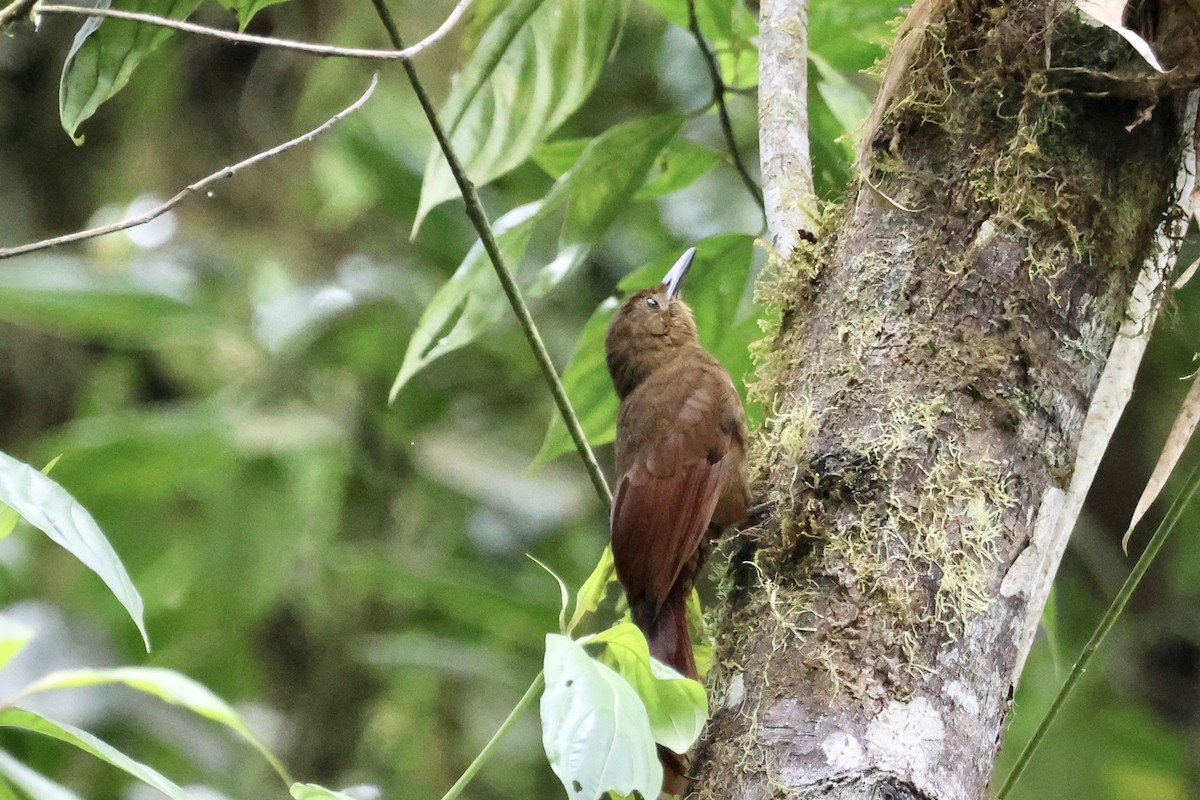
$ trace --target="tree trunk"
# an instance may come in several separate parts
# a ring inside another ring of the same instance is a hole
[[[1191,133],[1195,110],[1177,76],[1170,90],[1114,31],[1084,22],[1070,3],[1018,2],[917,3],[883,83],[888,97],[863,163],[864,179],[825,220],[816,244],[799,246],[761,290],[781,311],[780,326],[760,365],[760,395],[769,400],[769,420],[758,444],[758,492],[778,501],[772,519],[734,539],[717,633],[711,721],[694,765],[698,798],[980,798],[989,780],[1005,716],[1050,583],[1094,465],[1077,461],[1112,422],[1098,391],[1121,400],[1130,355],[1122,337],[1144,342],[1184,218],[1179,202],[1190,197]],[[1170,16],[1160,8],[1160,39]]]

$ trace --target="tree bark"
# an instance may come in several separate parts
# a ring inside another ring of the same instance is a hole
[[[1181,85],[1167,87],[1113,31],[1084,22],[1070,3],[1022,1],[916,3],[903,58],[885,77],[886,100],[863,162],[863,177],[840,209],[827,215],[817,244],[801,244],[761,290],[780,309],[780,325],[760,366],[759,394],[771,404],[756,463],[759,492],[777,501],[771,520],[734,538],[718,623],[710,724],[697,755],[693,798],[980,798],[985,793],[1012,693],[1092,467],[1083,462],[1112,417],[1105,405],[1123,405],[1132,342],[1147,335],[1190,199],[1194,102]],[[1160,37],[1173,29],[1165,2],[1157,23]]]

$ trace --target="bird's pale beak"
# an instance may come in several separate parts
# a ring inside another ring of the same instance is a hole
[[[662,284],[666,286],[668,291],[668,297],[673,300],[679,295],[683,281],[691,268],[697,248],[693,247],[687,250],[674,264],[663,279]]]

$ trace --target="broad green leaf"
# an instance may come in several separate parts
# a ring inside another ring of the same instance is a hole
[[[758,27],[756,17],[738,0],[696,0],[695,7],[697,21],[711,51],[715,54],[723,78],[728,86],[747,87],[754,84],[757,78],[758,51],[756,41]],[[642,0],[672,23],[684,29],[689,29],[688,0]]]
[[[698,591],[693,589],[689,595],[686,610],[693,643],[693,655],[697,671],[702,678],[706,677],[714,662],[714,649],[712,637],[708,635],[702,610]]]
[[[248,728],[234,709],[205,686],[186,676],[164,668],[119,667],[100,669],[78,669],[53,672],[34,682],[21,691],[22,696],[48,691],[104,684],[118,683],[157,697],[166,702],[183,707],[199,715],[228,727],[258,751],[285,782],[290,779],[284,767],[270,751]]]
[[[239,25],[239,30],[244,31],[247,25],[258,12],[269,6],[281,3],[288,0],[218,0],[222,6],[236,13]]]
[[[144,621],[143,602],[116,553],[91,515],[58,484],[32,467],[0,452],[0,501],[14,509],[25,519],[71,553],[100,577],[126,609],[137,626],[149,651],[150,644]]]
[[[636,194],[634,200],[647,199],[664,195],[683,189],[708,172],[721,160],[721,154],[714,150],[681,137],[675,137],[663,150],[656,161],[651,179]]]
[[[33,637],[34,631],[28,627],[12,621],[4,616],[0,616],[0,668],[4,667]]]
[[[748,345],[761,336],[757,322],[757,311],[750,318],[738,321],[738,311],[749,280],[753,259],[753,237],[743,234],[721,234],[699,242],[697,256],[683,290],[683,296],[695,313],[702,344],[727,367],[743,395],[744,377],[751,369]],[[618,403],[606,368],[603,344],[607,326],[617,307],[617,300],[610,298],[599,306],[585,325],[578,346],[563,372],[562,380],[589,441],[597,446],[610,442],[615,438]],[[623,292],[634,291],[657,283],[680,254],[671,250],[652,263],[626,276],[617,286]],[[553,415],[542,445],[533,462],[538,466],[573,449],[573,443],[558,415]]]
[[[609,790],[628,795],[638,790],[645,798],[656,798],[662,786],[663,775],[645,706],[629,683],[615,671],[590,657],[579,644],[564,636],[549,633],[546,638],[544,669],[546,687],[541,700],[543,745],[551,766],[572,800],[596,800]]]
[[[585,324],[575,350],[561,376],[561,380],[575,410],[588,441],[594,445],[604,444],[615,440],[618,403],[607,369],[604,342],[608,326],[618,307],[617,298],[609,298],[599,305]],[[574,442],[556,409],[551,415],[550,423],[541,446],[532,463],[535,468],[575,448]]]
[[[577,593],[575,611],[567,628],[568,633],[573,630],[585,614],[595,611],[605,595],[609,584],[616,580],[614,559],[611,547],[607,545],[598,563]]]
[[[401,368],[389,392],[389,403],[394,401],[400,390],[414,375],[434,360],[468,344],[484,331],[503,317],[506,299],[499,288],[482,243],[476,242],[449,281],[440,288],[424,311],[409,341]],[[532,231],[532,224],[545,202],[538,202],[519,207],[498,219],[493,226],[497,244],[507,264],[511,266],[523,256]]]
[[[38,800],[83,800],[80,796],[29,767],[5,751],[0,750],[0,772],[12,783],[29,796]]]
[[[809,53],[817,53],[838,69],[852,71],[870,68],[884,53],[883,44],[890,41],[893,35],[890,22],[896,18],[901,8],[910,4],[899,0],[857,0],[850,4],[843,0],[812,0],[809,4]]]
[[[355,800],[349,796],[343,793],[327,789],[315,784],[309,784],[293,783],[290,788],[290,793],[294,800]]]
[[[517,0],[494,20],[454,86],[442,112],[452,144],[471,181],[481,186],[518,166],[578,108],[591,91],[618,38],[628,10],[629,0]],[[459,189],[440,150],[435,148],[427,162],[414,228],[414,236],[429,209],[458,195]]]
[[[0,709],[0,726],[18,728],[38,733],[68,743],[105,761],[175,800],[190,800],[190,796],[181,788],[152,768],[133,759],[89,733],[64,723],[55,722],[34,712],[15,707]]]
[[[14,509],[0,502],[0,539],[3,539],[12,533],[20,519],[19,513]],[[55,456],[42,470],[42,475],[48,475],[61,456]]]
[[[734,6],[738,4],[738,0],[696,0],[695,5],[697,19],[703,35],[710,40],[728,40],[733,34],[732,14]],[[652,8],[673,24],[684,29],[689,29],[688,0],[641,0],[644,4]]]
[[[0,779],[0,800],[18,800],[18,797],[7,780]],[[42,798],[38,798],[38,800],[42,800]]]
[[[682,124],[682,117],[675,113],[634,120],[614,127],[588,145],[573,168],[556,182],[543,200],[513,210],[496,221],[497,244],[527,297],[543,297],[577,267],[642,185],[654,159]],[[392,401],[412,376],[439,357],[468,344],[508,313],[508,300],[496,286],[496,277],[481,243],[477,242],[450,280],[437,292],[417,323],[389,397]],[[565,213],[556,258],[541,268],[523,263],[525,251],[536,225]]]
[[[537,148],[531,155],[533,161],[552,178],[557,180],[574,166],[587,148],[595,139],[590,137],[557,140],[546,143]]]
[[[89,17],[76,35],[66,59],[60,83],[59,100],[60,120],[64,129],[77,145],[83,142],[83,137],[76,135],[79,126],[94,114],[98,107],[126,85],[138,64],[172,35],[172,29],[120,20]],[[105,0],[99,0],[98,7],[107,8],[113,6],[121,10],[150,13],[172,19],[186,19],[200,4],[200,0]]]
[[[588,643],[604,643],[607,647],[600,658],[629,682],[645,704],[655,741],[678,753],[686,753],[699,736],[707,719],[708,709],[706,693],[699,682],[685,677],[669,666],[651,658],[647,642],[641,630],[631,622],[622,622],[596,635]]]

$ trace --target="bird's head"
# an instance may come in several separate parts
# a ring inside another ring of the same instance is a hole
[[[673,265],[659,285],[638,291],[624,301],[608,328],[605,341],[607,364],[619,396],[624,397],[654,369],[670,360],[684,347],[698,344],[698,332],[692,312],[680,296],[683,282],[692,264],[697,249],[689,248]]]

